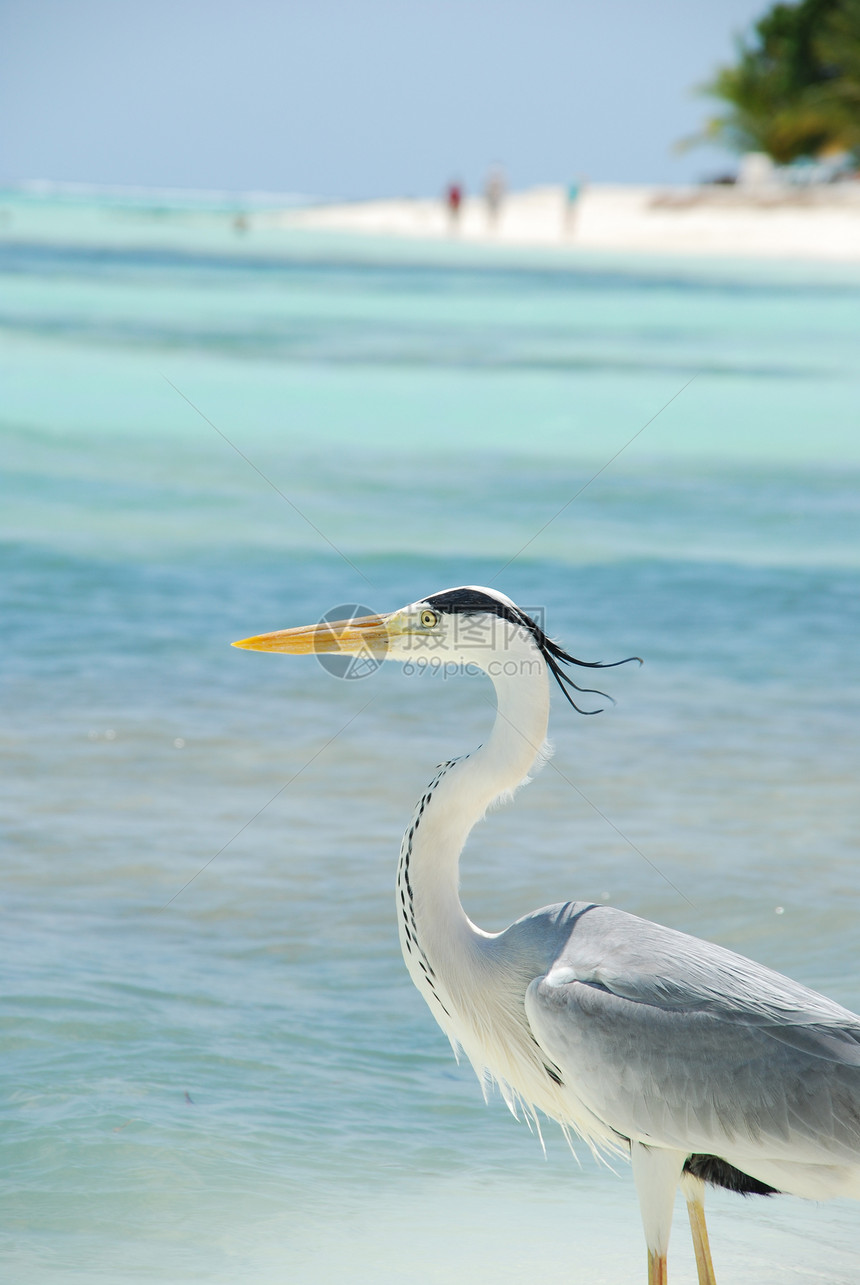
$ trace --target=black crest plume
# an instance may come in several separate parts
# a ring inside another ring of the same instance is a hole
[[[642,665],[642,659],[634,656],[615,662],[588,662],[578,659],[547,637],[539,625],[524,612],[478,589],[464,587],[432,595],[425,600],[431,607],[443,613],[467,615],[492,614],[527,629],[532,635],[544,658],[549,669],[569,704],[582,715],[594,715],[603,710],[582,710],[570,694],[572,690],[582,694],[596,694],[614,703],[613,698],[603,691],[580,687],[565,669],[569,664],[585,668],[611,668],[635,661]]]

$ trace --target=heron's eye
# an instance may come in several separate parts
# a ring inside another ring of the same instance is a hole
[[[436,613],[431,610],[425,610],[421,612],[420,620],[422,626],[429,629],[435,627],[438,621],[438,617]]]

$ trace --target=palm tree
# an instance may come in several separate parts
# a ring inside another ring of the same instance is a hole
[[[797,158],[860,149],[860,0],[802,0],[797,4],[776,4],[755,25],[753,39],[738,42],[738,62],[733,66],[720,68],[702,92],[727,104],[729,110],[710,119],[694,142],[718,142],[739,151],[762,151],[781,164]]]

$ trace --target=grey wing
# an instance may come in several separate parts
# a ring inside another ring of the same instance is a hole
[[[721,948],[608,908],[594,907],[573,917],[573,928],[549,971],[527,987],[526,1010],[534,1035],[578,1095],[593,1112],[622,1135],[663,1146],[742,1159],[747,1156],[811,1165],[860,1164],[860,1019],[842,1007],[772,971]]]

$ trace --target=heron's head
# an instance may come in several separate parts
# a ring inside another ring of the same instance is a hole
[[[324,619],[317,624],[273,632],[237,641],[234,646],[250,650],[296,654],[338,653],[345,656],[366,656],[428,666],[441,665],[475,666],[496,679],[548,670],[555,678],[568,701],[581,713],[599,712],[579,709],[569,691],[605,696],[602,692],[579,687],[565,670],[571,665],[593,668],[611,667],[599,662],[581,662],[550,640],[537,622],[499,591],[475,586],[464,586],[439,592],[387,614],[355,616],[339,620]]]

